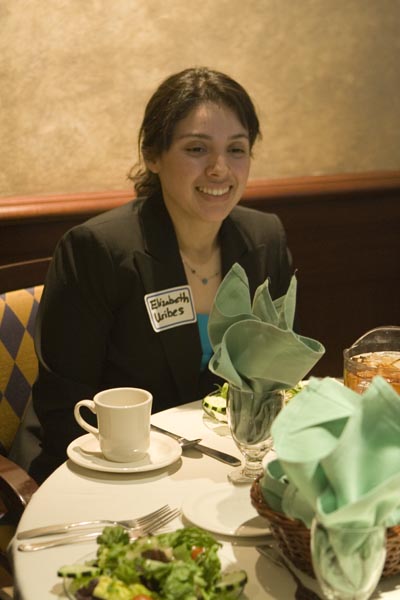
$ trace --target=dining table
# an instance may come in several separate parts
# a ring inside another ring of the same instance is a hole
[[[121,471],[122,467],[110,462],[110,470],[100,461],[91,462],[90,453],[74,454],[80,440],[88,444],[90,434],[73,443],[67,460],[45,480],[32,497],[21,518],[16,533],[36,527],[59,523],[98,519],[129,519],[149,512],[165,504],[181,509],[181,514],[162,530],[171,531],[183,526],[197,526],[210,531],[221,544],[220,554],[223,569],[243,569],[247,572],[248,580],[241,598],[249,600],[292,600],[296,598],[297,583],[286,568],[277,564],[257,551],[256,547],[273,543],[266,520],[251,506],[250,485],[234,485],[227,480],[232,466],[192,448],[177,451],[170,460],[157,457],[160,465],[150,469]],[[64,565],[76,564],[95,556],[97,543],[95,539],[79,543],[31,552],[19,550],[20,541],[15,536],[10,548],[15,580],[15,599],[20,600],[54,600],[67,597],[63,579],[57,576],[58,569]],[[190,439],[201,438],[203,444],[241,458],[241,454],[233,441],[227,423],[213,419],[203,411],[201,401],[196,401],[153,414],[151,418],[153,424]],[[393,600],[400,597],[400,576],[382,579],[373,597]],[[296,570],[305,585],[311,588],[323,599],[322,593],[314,579]]]

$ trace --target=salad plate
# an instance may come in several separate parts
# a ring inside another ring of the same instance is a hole
[[[221,569],[224,573],[228,573],[239,568],[238,564],[231,558],[228,555],[224,548],[221,548],[218,552],[219,557],[221,562]],[[65,596],[69,600],[76,600],[76,597],[72,583],[74,579],[64,577],[63,583],[63,587]],[[96,554],[92,552],[78,559],[75,564],[79,565],[84,564],[91,561],[96,558]]]
[[[211,532],[236,537],[254,537],[270,535],[270,530],[266,520],[258,514],[251,504],[249,486],[235,486],[229,483],[217,484],[201,493],[189,497],[183,502],[182,511],[186,519],[195,525]]]
[[[122,539],[121,535],[126,536],[122,529],[117,527],[109,528],[103,532],[103,539],[98,538],[98,552],[93,552],[80,558],[72,564],[59,567],[57,575],[63,578],[64,595],[70,600],[81,598],[93,599],[96,586],[96,597],[107,598],[144,598],[153,597],[148,585],[155,591],[153,596],[161,599],[166,595],[183,600],[189,594],[192,598],[195,588],[199,598],[206,597],[215,600],[222,597],[227,600],[238,600],[243,597],[242,593],[248,579],[247,574],[227,552],[226,548],[209,533],[194,527],[181,529],[167,533],[141,538],[132,542]]]
[[[150,447],[144,458],[140,460],[124,463],[120,463],[107,460],[103,455],[100,449],[99,442],[93,434],[86,434],[72,441],[67,449],[67,454],[71,461],[78,465],[92,470],[117,473],[131,473],[144,472],[159,469],[169,465],[179,459],[182,453],[182,448],[176,440],[159,433],[152,431],[150,435]]]
[[[76,600],[76,597],[74,593],[72,585],[73,579],[64,577],[63,582],[64,592],[66,597],[70,600]],[[76,561],[77,565],[86,563],[96,558],[96,554],[92,552],[91,553],[83,556]]]

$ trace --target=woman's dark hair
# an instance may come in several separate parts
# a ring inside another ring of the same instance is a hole
[[[144,159],[154,159],[158,157],[171,146],[174,131],[178,122],[186,117],[194,107],[205,102],[211,102],[228,107],[236,114],[241,124],[247,129],[251,149],[260,133],[259,121],[252,101],[243,87],[229,76],[217,71],[202,67],[186,69],[169,77],[161,84],[148,102],[141,127],[139,132],[138,145],[139,155]],[[152,172],[146,167],[145,163],[140,160],[138,165],[134,166],[127,177],[134,182],[136,195],[151,195],[161,189],[158,175]]]

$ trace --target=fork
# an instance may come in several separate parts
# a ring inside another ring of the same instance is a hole
[[[150,513],[132,519],[122,520],[109,520],[105,519],[86,521],[68,523],[45,526],[19,532],[16,537],[18,540],[22,540],[40,536],[57,534],[74,532],[80,529],[87,530],[85,529],[96,527],[97,529],[101,525],[119,525],[125,528],[130,529],[146,525],[150,521],[165,514],[167,514],[170,509],[169,505],[165,505]]]
[[[23,551],[35,551],[59,546],[91,541],[93,539],[95,539],[102,533],[98,531],[77,535],[65,535],[41,542],[33,543],[23,543],[18,545],[18,550]],[[144,525],[134,527],[126,530],[131,540],[137,538],[152,534],[179,516],[181,513],[180,509],[170,509],[161,516],[159,516],[150,520]]]

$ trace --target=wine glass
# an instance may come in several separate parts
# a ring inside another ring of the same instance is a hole
[[[311,527],[311,553],[314,570],[326,600],[367,600],[372,594],[381,576],[385,561],[386,553],[386,528],[382,526],[325,526],[315,517]]]
[[[243,390],[229,383],[227,399],[227,415],[231,434],[235,443],[244,457],[244,463],[228,475],[229,480],[234,483],[252,483],[263,471],[262,460],[272,447],[271,428],[273,422],[283,406],[284,392],[280,390],[257,393],[251,390]]]

